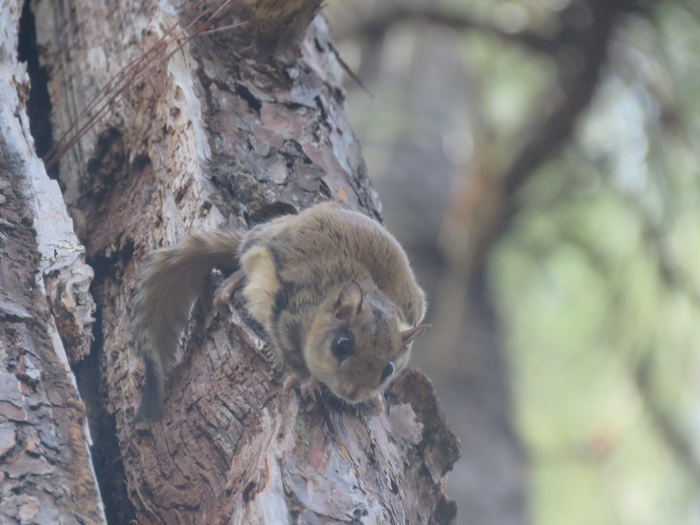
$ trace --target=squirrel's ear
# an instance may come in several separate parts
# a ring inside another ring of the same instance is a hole
[[[424,325],[420,325],[416,327],[407,330],[401,333],[402,337],[402,341],[403,345],[406,345],[423,335],[427,329],[433,325],[426,324]]]
[[[346,285],[341,291],[335,307],[334,314],[335,317],[340,320],[347,320],[361,311],[363,299],[363,293],[359,283],[354,279],[350,284]]]

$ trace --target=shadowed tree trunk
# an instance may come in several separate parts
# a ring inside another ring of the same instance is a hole
[[[226,224],[243,227],[288,203],[300,209],[331,198],[378,218],[379,202],[369,183],[360,148],[346,120],[341,76],[318,0],[292,2],[250,1],[237,5],[216,24],[221,28],[243,19],[247,25],[199,37],[186,44],[182,35],[170,47],[184,46],[145,75],[135,80],[124,97],[61,158],[59,176],[65,202],[96,275],[91,291],[99,307],[92,353],[75,367],[95,442],[95,466],[110,523],[266,523],[450,523],[456,508],[444,495],[446,476],[458,456],[459,445],[442,418],[432,386],[420,372],[410,371],[395,383],[387,397],[389,411],[374,420],[340,412],[321,404],[309,405],[281,392],[280,374],[269,357],[262,334],[238,303],[228,319],[211,308],[211,288],[199,302],[180,346],[185,350],[169,375],[164,416],[156,423],[133,423],[144,375],[135,346],[131,316],[138,273],[151,249],[172,244],[189,230]],[[41,64],[48,71],[54,137],[60,136],[113,76],[155,44],[183,16],[181,27],[193,21],[204,5],[184,14],[193,4],[143,3],[139,1],[40,0],[33,2]],[[99,507],[96,495],[80,512]],[[67,437],[55,443],[61,451],[69,445]],[[82,522],[98,522],[96,511]]]

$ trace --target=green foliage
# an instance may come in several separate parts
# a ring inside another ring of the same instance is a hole
[[[698,145],[700,114],[700,24],[686,12],[671,5],[659,7],[652,20],[632,19],[616,40],[610,63],[593,103],[564,154],[541,169],[523,193],[523,209],[493,258],[494,280],[497,285],[500,308],[508,325],[509,343],[515,374],[520,425],[529,448],[534,481],[533,512],[536,524],[678,524],[695,522],[698,481],[688,460],[697,461],[696,455],[684,459],[672,438],[680,439],[692,449],[699,435],[696,415],[699,403],[700,285],[700,187]],[[654,415],[656,409],[671,426],[671,439]],[[637,380],[643,367],[647,381]]]

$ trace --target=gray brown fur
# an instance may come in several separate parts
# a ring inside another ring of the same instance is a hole
[[[391,360],[398,374],[405,366],[410,352],[411,341],[423,332],[422,328],[412,330],[423,318],[426,308],[424,295],[417,283],[403,249],[383,227],[360,213],[348,211],[332,203],[313,207],[297,215],[285,216],[255,227],[243,236],[235,232],[194,234],[175,247],[156,252],[146,272],[136,309],[138,334],[147,334],[153,346],[141,346],[147,370],[142,406],[139,415],[156,418],[162,403],[163,374],[174,355],[192,303],[202,289],[206,275],[218,264],[240,265],[247,277],[243,292],[250,312],[266,329],[274,351],[296,378],[312,378],[326,384],[336,394],[352,403],[377,398],[390,381],[381,381],[382,372]],[[354,336],[356,349],[353,355],[339,363],[330,349],[334,337],[349,331]],[[338,319],[339,298],[349,290],[354,280],[361,289],[357,312],[346,318]]]
[[[161,411],[164,387],[163,378],[176,353],[180,335],[187,322],[191,306],[202,290],[207,276],[217,265],[236,265],[240,235],[235,231],[191,234],[176,246],[154,251],[146,268],[136,299],[134,318],[139,352],[145,363],[146,374],[141,407],[136,419],[156,418]]]

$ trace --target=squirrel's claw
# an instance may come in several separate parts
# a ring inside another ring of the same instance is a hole
[[[321,392],[318,380],[312,376],[307,377],[303,379],[296,375],[291,375],[284,381],[284,391],[286,395],[294,386],[299,386],[301,397],[307,402],[315,402],[319,397]]]
[[[371,407],[366,407],[362,412],[365,417],[371,418],[378,417],[381,413],[385,411],[385,406],[381,394],[378,394],[371,398],[371,400],[375,405]]]

